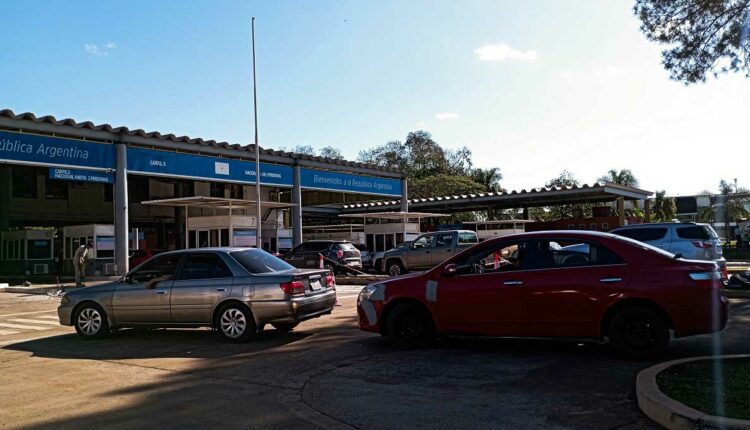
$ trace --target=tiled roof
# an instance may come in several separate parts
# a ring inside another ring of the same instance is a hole
[[[142,129],[132,130],[124,126],[114,127],[109,124],[101,124],[97,125],[89,121],[79,122],[73,119],[69,118],[59,120],[50,115],[39,117],[30,112],[15,114],[11,109],[2,109],[0,113],[0,118],[4,118],[50,124],[58,126],[65,126],[96,131],[101,131],[118,134],[156,139],[163,141],[184,143],[250,152],[254,154],[255,148],[254,144],[245,145],[233,144],[198,138],[191,138],[187,136],[177,136],[173,134],[162,134],[156,131],[147,132]],[[303,160],[310,160],[329,164],[358,167],[391,172],[400,172],[397,168],[379,166],[356,162],[270,149],[260,147],[261,154],[286,157]]]

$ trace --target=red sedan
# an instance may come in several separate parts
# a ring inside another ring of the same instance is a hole
[[[420,344],[439,335],[465,335],[607,339],[618,352],[633,358],[643,358],[660,354],[668,348],[671,329],[675,337],[716,332],[724,329],[728,316],[720,270],[714,262],[687,260],[635,240],[605,233],[573,231],[548,231],[508,236],[483,242],[468,249],[427,272],[412,274],[369,285],[363,289],[358,298],[359,329],[379,333],[404,347]]]

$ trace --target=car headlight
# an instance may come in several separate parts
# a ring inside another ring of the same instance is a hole
[[[61,304],[63,305],[71,303],[67,293],[65,293],[62,298],[61,300]]]
[[[368,285],[362,289],[358,297],[358,304],[365,300],[376,301],[384,299],[385,289],[386,288],[385,284],[372,284]]]

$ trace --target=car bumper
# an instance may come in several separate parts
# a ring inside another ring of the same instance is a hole
[[[383,302],[377,301],[364,300],[357,305],[358,320],[358,326],[361,330],[376,333],[380,333],[381,329],[381,324],[380,317],[383,306]]]
[[[274,323],[278,322],[295,323],[318,317],[322,315],[329,314],[332,310],[336,302],[336,294],[335,289],[322,294],[306,297],[294,298],[290,300],[278,301],[254,302],[251,306],[253,312],[259,323]]]
[[[57,310],[59,321],[61,325],[72,326],[72,313],[75,306],[68,304],[66,305],[60,305]]]
[[[702,334],[716,333],[724,329],[727,325],[729,314],[729,305],[726,297],[721,290],[716,290],[711,293],[707,300],[681,305],[675,322],[675,337],[681,337]]]

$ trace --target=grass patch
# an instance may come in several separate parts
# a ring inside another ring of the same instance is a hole
[[[657,375],[657,383],[661,391],[668,396],[690,407],[707,413],[711,415],[720,415],[717,405],[723,405],[725,417],[741,419],[750,419],[750,358],[697,361],[674,366]],[[714,373],[716,364],[722,369],[722,376],[720,385],[715,384],[716,380]],[[723,386],[723,390],[716,388]]]

